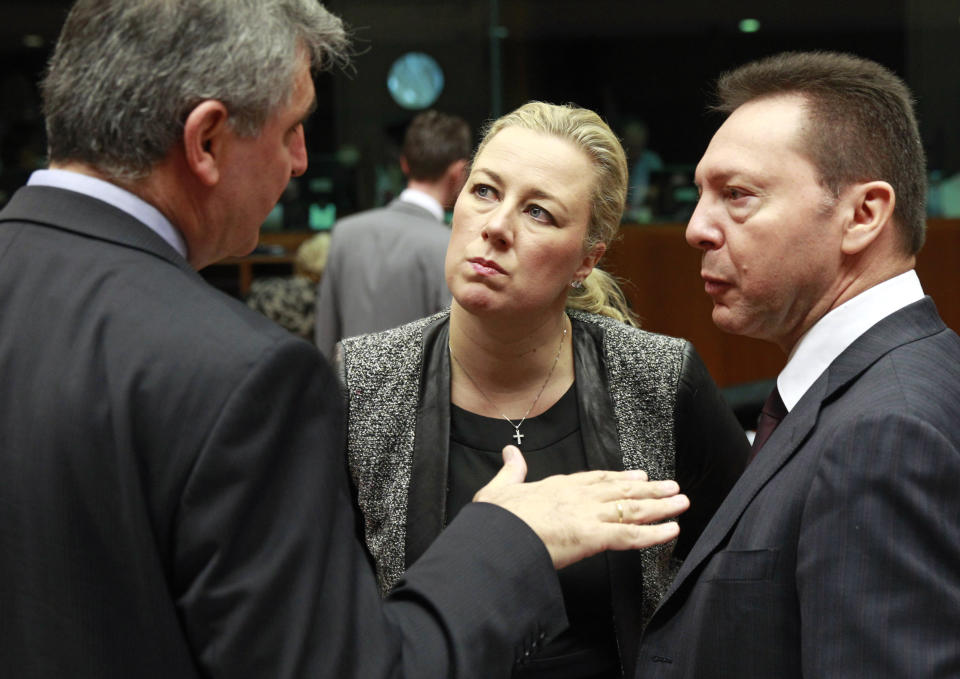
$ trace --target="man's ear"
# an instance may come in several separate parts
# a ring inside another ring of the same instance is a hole
[[[465,159],[458,159],[449,165],[445,174],[447,189],[449,196],[449,201],[451,205],[455,202],[467,179],[467,169],[468,161]]]
[[[225,134],[228,130],[229,115],[225,105],[218,100],[205,100],[196,106],[188,115],[184,125],[183,140],[185,159],[188,167],[203,184],[214,187],[220,179],[220,164]]]
[[[454,183],[457,183],[462,186],[466,178],[468,161],[467,159],[459,159],[449,164],[447,171]]]
[[[852,218],[845,226],[841,246],[842,252],[847,255],[856,255],[863,251],[878,238],[886,228],[894,228],[892,219],[895,202],[895,193],[893,187],[885,181],[872,181],[853,185],[850,189],[849,199],[852,204]]]

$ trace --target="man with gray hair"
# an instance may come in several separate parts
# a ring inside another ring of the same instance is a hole
[[[4,676],[85,678],[507,676],[514,662],[565,625],[555,568],[608,548],[634,549],[673,538],[677,524],[636,525],[680,513],[688,504],[673,482],[646,482],[641,472],[594,473],[523,485],[524,461],[515,450],[506,450],[504,469],[382,602],[361,540],[344,461],[342,415],[337,382],[315,348],[207,285],[194,270],[228,255],[245,255],[257,243],[258,228],[291,177],[304,173],[307,162],[302,123],[315,104],[311,71],[343,60],[347,46],[341,22],[312,0],[78,0],[67,19],[43,85],[51,168],[34,174],[0,214],[0,665]]]

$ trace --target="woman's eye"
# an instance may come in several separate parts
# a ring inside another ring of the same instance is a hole
[[[474,187],[474,193],[477,197],[482,198],[492,198],[494,194],[493,190],[489,185],[479,184]]]
[[[538,221],[547,222],[552,221],[552,215],[548,211],[537,205],[531,205],[527,210],[531,217]]]

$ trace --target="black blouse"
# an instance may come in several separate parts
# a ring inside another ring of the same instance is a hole
[[[610,583],[606,555],[602,553],[562,569],[558,574],[571,627],[523,665],[518,665],[514,675],[521,677],[549,677],[553,679],[576,679],[620,677],[621,673],[612,619]],[[451,430],[447,509],[448,522],[502,467],[501,451],[504,445],[516,444],[514,427],[502,418],[487,418],[451,405]],[[555,474],[565,474],[585,470],[587,466],[580,430],[575,384],[556,404],[542,414],[524,421],[520,429],[523,439],[520,447],[528,465],[527,481],[536,481]]]

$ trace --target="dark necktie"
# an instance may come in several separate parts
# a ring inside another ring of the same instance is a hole
[[[752,458],[765,443],[787,413],[787,411],[778,390],[775,386],[764,403],[761,412],[758,422],[756,433],[752,446]]]

